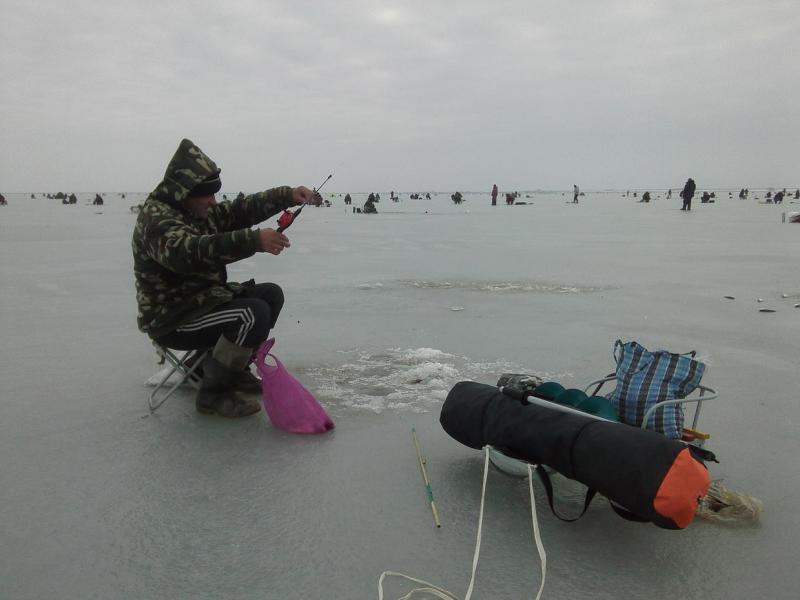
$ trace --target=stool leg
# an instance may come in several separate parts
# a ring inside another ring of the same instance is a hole
[[[180,359],[173,353],[166,348],[157,347],[157,352],[173,366],[161,381],[155,387],[148,398],[148,404],[151,415],[168,400],[171,395],[183,384],[187,382],[196,389],[199,389],[199,383],[192,380],[191,377],[201,365],[209,351],[207,350],[201,353],[191,368],[187,369],[184,362],[190,355],[188,354]],[[180,373],[180,379],[169,387],[166,392],[161,395],[158,394],[166,387],[166,383],[169,379],[176,371]]]

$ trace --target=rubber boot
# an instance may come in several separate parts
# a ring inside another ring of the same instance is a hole
[[[261,408],[260,402],[254,398],[241,398],[232,389],[238,379],[242,377],[245,369],[249,364],[252,354],[252,349],[239,346],[231,342],[221,334],[210,356],[206,358],[203,364],[203,378],[196,399],[196,409],[203,414],[217,414],[231,418],[248,416],[259,412]]]
[[[261,383],[250,371],[249,366],[255,349],[238,346],[221,335],[212,352],[212,356],[235,372],[231,385],[231,389],[245,393],[255,393],[260,394],[262,390]]]
[[[249,394],[260,394],[262,391],[262,385],[261,380],[252,373],[249,364],[243,370],[237,373],[232,382],[230,389],[239,392]],[[191,380],[201,384],[203,376],[203,365],[199,365],[190,376]],[[196,353],[184,361],[185,366],[190,369],[198,359],[200,353]]]
[[[254,398],[243,398],[237,395],[231,388],[234,381],[238,374],[235,370],[228,368],[213,357],[207,357],[203,364],[203,378],[196,397],[196,410],[203,414],[215,414],[225,417],[233,418],[250,416],[262,410],[258,400]]]
[[[248,367],[236,374],[234,380],[232,390],[246,394],[262,394],[262,381],[254,375]]]

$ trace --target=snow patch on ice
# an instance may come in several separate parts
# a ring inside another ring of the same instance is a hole
[[[420,413],[437,409],[455,383],[464,380],[471,380],[494,385],[502,372],[522,372],[520,365],[506,361],[478,362],[434,348],[422,347],[409,349],[391,348],[379,353],[371,353],[356,351],[344,353],[353,357],[341,365],[308,368],[302,371],[302,380],[312,382],[308,387],[326,407],[362,410],[378,413],[387,411]]]

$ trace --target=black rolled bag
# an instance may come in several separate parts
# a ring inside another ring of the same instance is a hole
[[[618,423],[594,419],[525,402],[524,395],[513,398],[493,386],[472,382],[460,382],[451,389],[442,407],[439,422],[449,435],[466,446],[477,449],[490,445],[513,457],[538,465],[545,465],[603,495],[636,517],[666,529],[683,529],[692,521],[700,499],[708,492],[710,477],[697,449],[654,432]]]

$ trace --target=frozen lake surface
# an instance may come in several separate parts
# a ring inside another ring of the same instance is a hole
[[[135,216],[129,210],[142,196],[107,194],[105,207],[87,206],[88,194],[75,206],[14,193],[0,213],[2,359],[0,363],[0,598],[276,598],[377,598],[377,577],[386,569],[402,571],[464,594],[469,577],[480,496],[482,455],[451,440],[437,423],[440,405],[451,385],[466,378],[493,384],[503,371],[532,373],[578,388],[613,369],[612,346],[617,338],[677,351],[696,350],[709,367],[703,383],[718,389],[721,398],[705,407],[701,421],[722,464],[711,466],[712,477],[764,501],[763,521],[757,527],[728,528],[698,520],[679,533],[622,521],[601,500],[576,524],[561,523],[550,514],[538,485],[538,510],[549,566],[544,598],[796,598],[800,593],[796,541],[800,535],[800,498],[798,377],[800,358],[800,227],[781,223],[781,212],[800,208],[724,198],[684,213],[677,198],[642,204],[616,194],[587,194],[577,206],[560,194],[534,194],[526,206],[489,206],[488,195],[467,194],[465,204],[454,206],[447,195],[391,203],[383,192],[378,215],[355,215],[335,196],[331,208],[306,209],[288,234],[293,246],[279,257],[261,254],[228,267],[231,280],[278,281],[288,299],[275,332],[277,356],[323,401],[338,425],[332,434],[305,438],[272,429],[264,414],[236,422],[195,414],[192,391],[184,390],[150,417],[144,382],[159,370],[151,345],[136,328],[130,238]],[[539,584],[539,565],[532,539],[526,483],[491,472],[475,598],[532,598]],[[409,432],[417,428],[443,525],[434,529]],[[580,508],[575,494],[564,494],[565,510]],[[389,597],[397,598],[410,588],[392,582]]]

